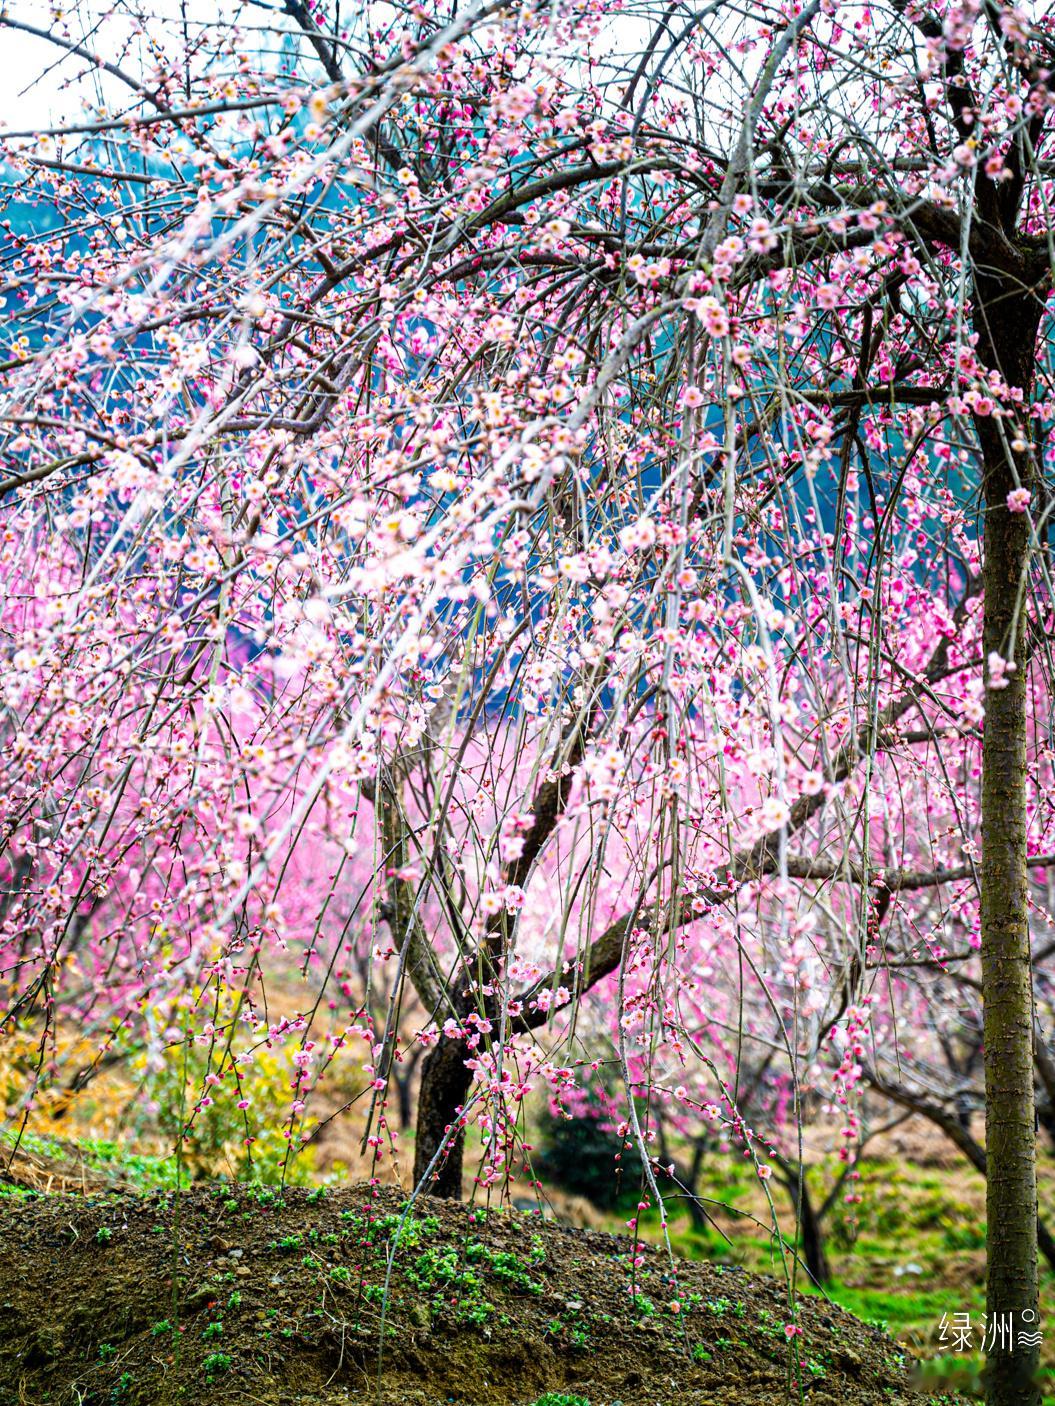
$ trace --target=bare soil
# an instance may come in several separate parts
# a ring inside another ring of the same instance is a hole
[[[8,1196],[0,1204],[0,1406],[368,1406],[530,1406],[554,1392],[554,1406],[774,1406],[785,1401],[827,1406],[917,1403],[896,1343],[820,1297],[800,1298],[793,1318],[779,1282],[709,1262],[670,1262],[660,1250],[595,1231],[562,1227],[524,1211],[483,1211],[421,1197],[410,1208],[397,1190],[359,1185],[342,1191],[273,1190],[223,1185],[173,1196],[118,1193]]]

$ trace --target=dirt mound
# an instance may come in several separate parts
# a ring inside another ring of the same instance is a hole
[[[800,1300],[790,1339],[788,1302],[777,1283],[717,1265],[669,1261],[654,1249],[597,1232],[559,1227],[525,1211],[481,1211],[420,1197],[410,1209],[399,1193],[364,1186],[336,1192],[222,1186],[175,1196],[59,1195],[6,1198],[0,1209],[0,1406],[243,1406],[344,1406],[351,1403],[483,1406],[598,1406],[618,1402],[623,1406],[774,1406],[786,1400],[836,1406],[919,1401],[908,1389],[896,1344],[820,1298]]]

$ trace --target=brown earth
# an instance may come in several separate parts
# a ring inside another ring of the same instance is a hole
[[[527,1406],[541,1399],[548,1406],[769,1406],[803,1400],[817,1406],[920,1402],[908,1388],[896,1343],[819,1298],[800,1300],[796,1320],[803,1334],[787,1341],[788,1301],[777,1282],[711,1263],[670,1262],[657,1250],[598,1232],[561,1227],[523,1211],[483,1211],[419,1197],[398,1231],[406,1203],[399,1192],[359,1186],[339,1193],[224,1186],[173,1195],[71,1194],[6,1197],[0,1207],[0,1406],[294,1406],[344,1406],[380,1402],[387,1406]],[[400,1237],[385,1301],[385,1269],[397,1233]]]

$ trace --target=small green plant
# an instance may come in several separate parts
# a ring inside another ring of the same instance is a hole
[[[219,1338],[223,1336],[223,1325],[222,1321],[216,1321],[208,1324],[204,1329],[201,1336],[205,1340],[209,1340]]]
[[[706,1362],[712,1360],[712,1354],[702,1343],[698,1343],[693,1347],[691,1356],[693,1361],[698,1362]]]
[[[778,1322],[770,1312],[763,1308],[759,1311],[757,1327],[759,1332],[766,1337],[783,1339],[784,1335]]]
[[[169,1319],[163,1319],[154,1323],[150,1331],[153,1337],[159,1337],[172,1331],[172,1325]]]
[[[230,1354],[217,1351],[208,1354],[204,1359],[202,1365],[207,1381],[211,1381],[213,1376],[230,1370],[233,1364],[233,1359]]]
[[[650,1317],[655,1315],[656,1311],[654,1304],[648,1297],[640,1294],[635,1294],[632,1299],[632,1305],[635,1311],[642,1317]]]
[[[485,1325],[488,1319],[495,1311],[493,1306],[481,1300],[471,1302],[463,1307],[459,1308],[457,1316],[459,1320],[472,1326],[481,1327]]]
[[[133,1377],[131,1373],[124,1372],[110,1391],[110,1401],[114,1406],[126,1399],[133,1384]]]
[[[113,1237],[113,1233],[111,1229],[107,1227],[101,1227],[97,1230],[95,1238],[98,1243],[104,1245],[110,1243]]]
[[[547,1392],[538,1398],[533,1406],[590,1406],[589,1400],[581,1395],[555,1392]]]
[[[100,1362],[106,1362],[112,1359],[116,1354],[117,1349],[113,1344],[107,1343],[101,1343],[98,1349],[98,1354]]]
[[[495,1277],[524,1292],[539,1294],[543,1293],[543,1286],[530,1278],[517,1255],[509,1252],[495,1252],[479,1242],[472,1242],[466,1247],[465,1256],[470,1261],[482,1260]]]

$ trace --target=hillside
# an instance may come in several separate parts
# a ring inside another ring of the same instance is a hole
[[[819,1406],[915,1402],[896,1343],[820,1298],[802,1299],[791,1338],[786,1297],[776,1282],[712,1263],[669,1262],[656,1249],[597,1232],[562,1228],[527,1212],[486,1212],[421,1197],[409,1213],[398,1193],[360,1186],[337,1192],[221,1186],[180,1195],[72,1194],[6,1197],[0,1205],[0,1405],[171,1406],[175,1403],[340,1406],[353,1403],[582,1406],[767,1405],[804,1399]],[[385,1304],[387,1255],[399,1240]]]

